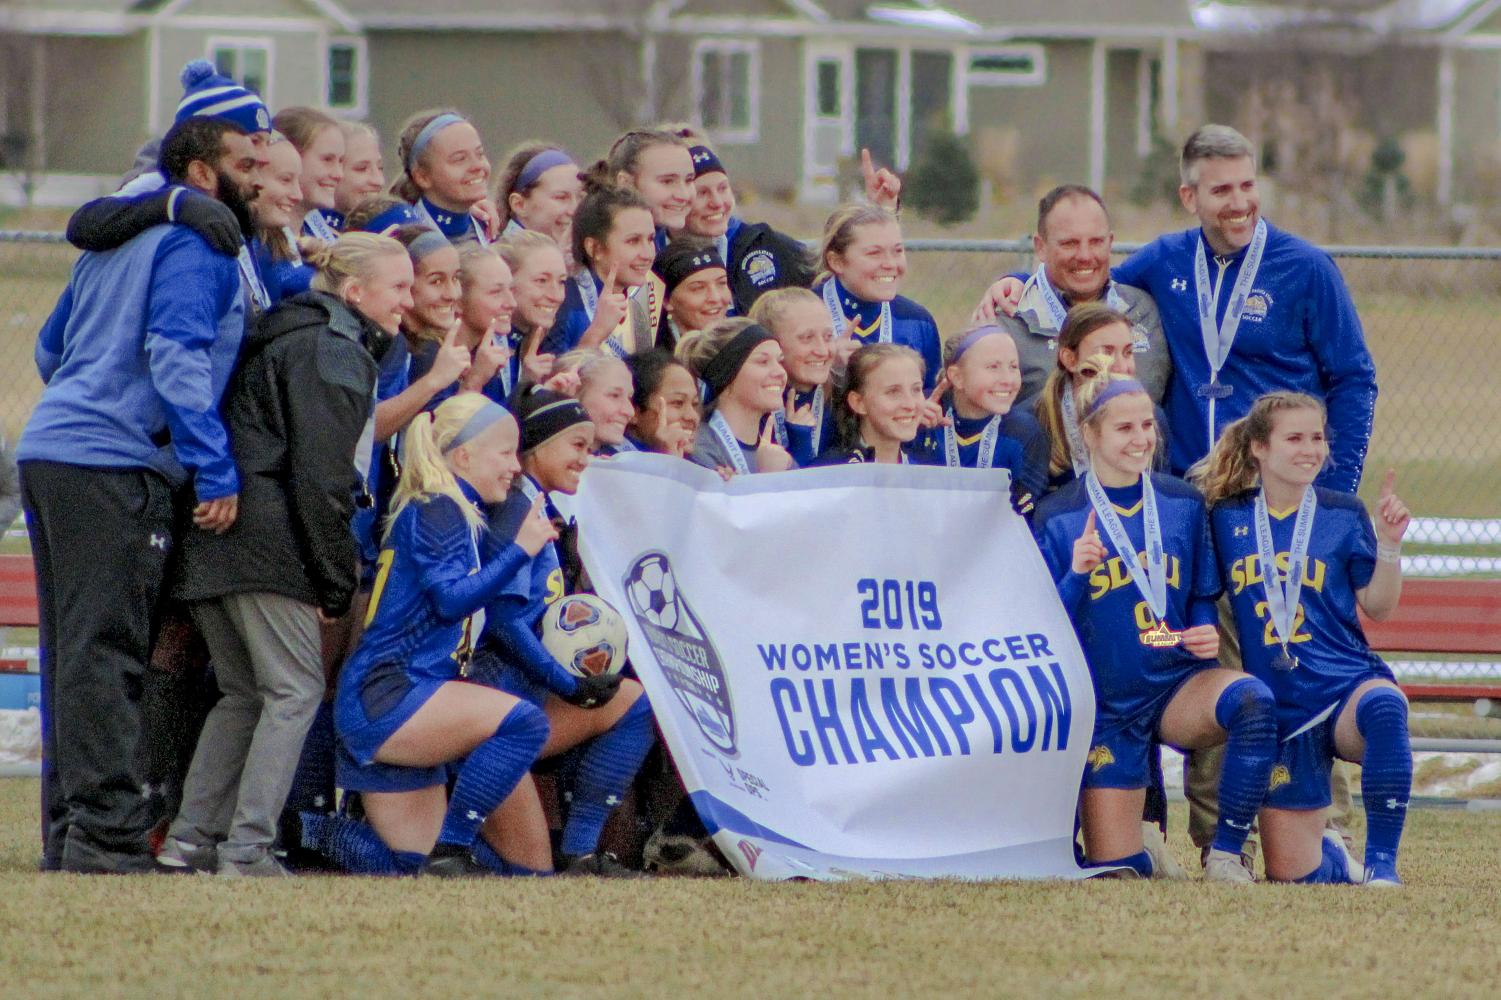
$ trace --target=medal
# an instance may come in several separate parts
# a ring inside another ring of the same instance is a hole
[[[1204,240],[1202,236],[1196,243],[1194,266],[1196,301],[1202,340],[1210,373],[1209,383],[1196,387],[1196,396],[1208,401],[1207,423],[1209,447],[1212,451],[1216,436],[1215,421],[1216,400],[1230,397],[1234,389],[1219,382],[1219,373],[1229,355],[1265,250],[1268,228],[1264,220],[1259,219],[1232,291],[1222,327],[1215,322],[1219,287],[1210,283]]]
[[[238,266],[255,311],[262,312],[270,308],[271,304],[270,297],[261,277],[248,245],[242,244],[237,257]]]
[[[1277,567],[1276,554],[1264,490],[1258,492],[1254,507],[1254,516],[1257,547],[1269,618],[1282,648],[1272,659],[1272,669],[1288,672],[1296,667],[1297,659],[1289,653],[1289,645],[1293,641],[1295,619],[1298,610],[1313,522],[1317,508],[1316,494],[1312,486],[1306,487],[1297,512],[1288,558],[1288,568],[1285,578]]]
[[[843,336],[848,326],[836,288],[837,278],[831,278],[823,285],[822,296],[826,307],[830,314],[836,339]],[[884,343],[892,343],[893,327],[890,302],[882,302],[880,309],[880,315],[875,342]]]
[[[1154,625],[1139,632],[1139,641],[1150,648],[1165,648],[1179,645],[1182,640],[1180,632],[1171,629],[1166,623],[1167,601],[1167,562],[1163,547],[1159,514],[1150,474],[1141,476],[1143,532],[1146,549],[1144,562],[1138,558],[1126,529],[1094,471],[1086,471],[1084,477],[1087,491],[1098,520],[1104,527],[1113,547],[1125,566],[1130,578],[1145,600],[1154,617]]]

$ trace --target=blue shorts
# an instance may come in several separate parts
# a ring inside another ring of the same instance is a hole
[[[1280,736],[1277,760],[1272,769],[1265,806],[1280,809],[1303,811],[1325,808],[1332,803],[1331,782],[1332,764],[1337,755],[1335,743],[1335,725],[1355,690],[1362,684],[1374,679],[1391,679],[1384,674],[1373,672],[1352,680],[1336,702],[1290,735]]]
[[[1141,789],[1152,784],[1150,756],[1154,744],[1159,742],[1157,735],[1162,716],[1169,702],[1186,681],[1201,670],[1218,666],[1216,660],[1205,660],[1203,666],[1192,670],[1170,686],[1165,688],[1142,709],[1129,716],[1119,716],[1098,708],[1094,731],[1082,781],[1083,788]]]
[[[376,753],[433,695],[446,681],[430,678],[413,678],[407,675],[402,664],[378,664],[365,677],[359,690],[340,684],[335,697],[335,725],[337,736],[336,785],[347,790],[365,792],[390,792],[409,791],[445,783],[447,779],[447,765],[423,768],[412,768],[375,762]]]
[[[409,792],[446,784],[458,762],[430,767],[408,767],[372,761],[362,766],[340,741],[336,759],[336,785],[344,790],[365,793],[382,793]]]
[[[468,680],[495,688],[542,709],[552,692],[545,683],[535,678],[523,669],[508,662],[491,650],[485,650],[476,654],[471,662]]]

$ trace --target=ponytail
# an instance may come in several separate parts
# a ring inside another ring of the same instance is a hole
[[[472,530],[479,532],[486,520],[464,494],[444,455],[444,447],[455,438],[473,416],[491,401],[480,393],[461,393],[447,399],[433,411],[419,413],[405,429],[401,449],[401,473],[393,494],[386,528],[387,532],[404,508],[413,501],[425,502],[436,496],[447,496],[455,502]]]
[[[1228,425],[1208,455],[1188,471],[1187,478],[1199,488],[1209,506],[1254,488],[1260,481],[1259,466],[1251,450],[1252,443],[1265,444],[1269,442],[1277,414],[1296,409],[1315,409],[1324,418],[1325,408],[1322,402],[1311,395],[1288,391],[1277,391],[1261,396],[1245,416]]]

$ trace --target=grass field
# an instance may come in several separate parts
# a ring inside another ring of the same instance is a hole
[[[1404,891],[1258,885],[1244,890],[1195,883],[979,884],[758,884],[737,880],[616,883],[560,880],[452,883],[324,877],[269,882],[225,882],[209,878],[127,879],[34,874],[35,782],[28,780],[0,780],[0,967],[4,996],[379,996],[888,997],[893,996],[1060,997],[1494,997],[1501,982],[1501,889],[1492,860],[1501,836],[1501,814],[1414,810],[1405,844]],[[1186,863],[1190,850],[1185,841],[1174,843]]]

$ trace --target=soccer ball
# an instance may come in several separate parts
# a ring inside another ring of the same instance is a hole
[[[670,632],[679,626],[680,613],[676,584],[670,567],[665,556],[653,553],[642,558],[635,567],[627,584],[627,593],[634,609],[641,618]]]
[[[578,676],[618,673],[625,664],[627,651],[627,633],[623,617],[609,604],[594,594],[577,594],[563,597],[548,608],[542,620],[542,644],[565,669]]]

